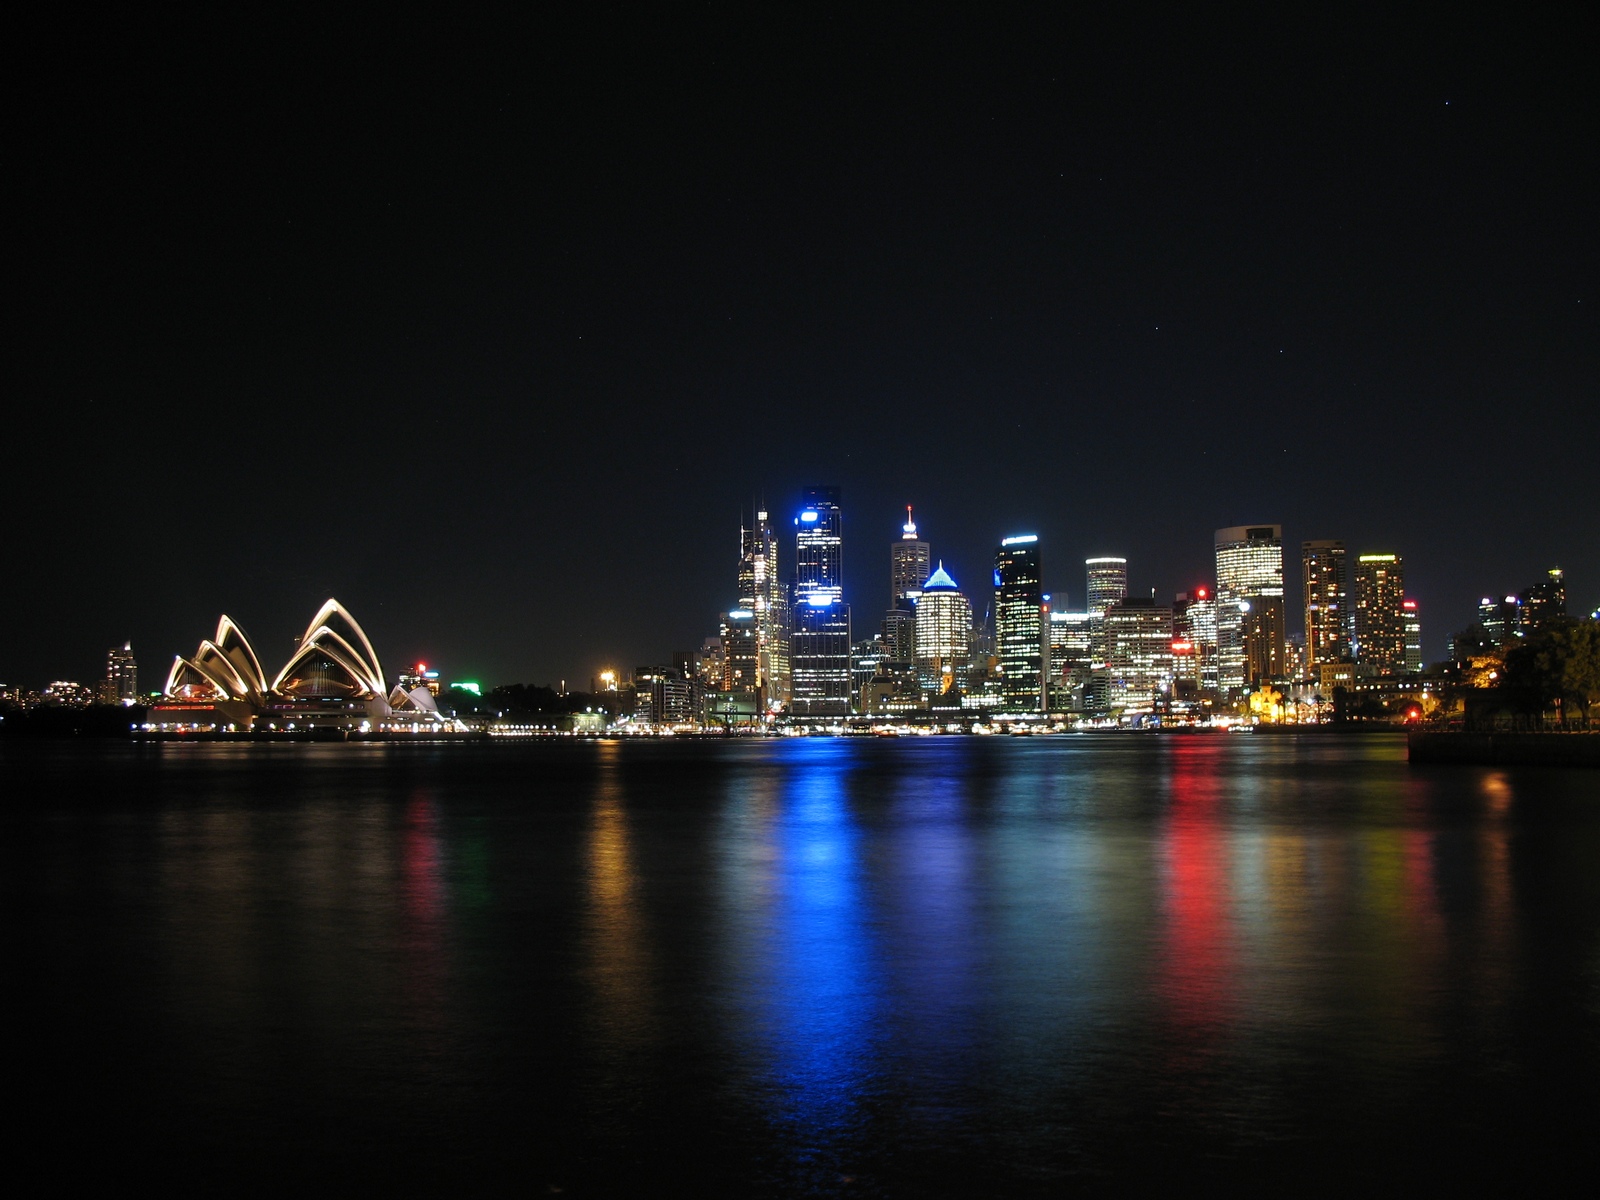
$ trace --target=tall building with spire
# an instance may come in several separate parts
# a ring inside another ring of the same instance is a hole
[[[851,699],[851,635],[850,610],[844,602],[842,579],[842,514],[838,487],[811,487],[803,492],[801,506],[794,519],[796,535],[793,630],[790,645],[791,677],[791,711],[801,715],[829,716],[849,714]]]
[[[1046,607],[1042,590],[1042,571],[1037,534],[1023,534],[1004,538],[996,552],[994,572],[995,595],[994,610],[996,649],[1000,666],[1001,709],[1011,712],[1036,712],[1044,710],[1048,657]]]
[[[906,507],[907,519],[902,528],[902,537],[891,545],[891,607],[904,599],[915,600],[932,572],[930,543],[919,538],[917,527],[912,517],[912,507]]]
[[[891,588],[890,605],[885,615],[883,626],[884,642],[893,660],[909,663],[914,660],[916,651],[915,626],[916,603],[924,582],[930,575],[931,553],[929,543],[919,537],[909,504],[906,510],[907,516],[900,539],[891,544]]]
[[[790,696],[790,610],[785,583],[779,569],[778,540],[765,509],[757,508],[753,526],[741,529],[741,551],[738,580],[739,608],[752,613],[756,648],[758,687],[767,710],[775,711],[788,703]]]

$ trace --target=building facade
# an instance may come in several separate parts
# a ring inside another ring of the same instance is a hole
[[[1305,621],[1305,670],[1312,676],[1323,662],[1336,662],[1349,658],[1350,629],[1349,582],[1346,549],[1341,540],[1306,540],[1302,544],[1302,575]]]
[[[815,487],[804,490],[801,507],[794,520],[796,532],[795,583],[793,601],[793,630],[790,642],[791,686],[790,711],[804,716],[843,716],[851,709],[851,613],[844,602],[842,578],[842,514],[838,487]]]
[[[937,696],[966,690],[969,666],[972,617],[970,603],[941,565],[920,586],[921,594],[917,601],[915,664],[918,684],[926,694]]]
[[[1413,675],[1420,674],[1424,668],[1421,641],[1420,613],[1417,601],[1405,598],[1402,602],[1402,610],[1405,639],[1405,673]]]
[[[1201,693],[1216,694],[1218,687],[1217,646],[1217,608],[1214,589],[1202,586],[1175,595],[1174,603],[1174,639],[1189,642],[1185,666],[1190,668],[1193,684]]]
[[[790,607],[785,583],[779,569],[778,540],[765,510],[758,509],[753,526],[741,529],[741,551],[738,582],[739,608],[753,613],[758,661],[757,688],[766,711],[776,711],[785,706],[790,698]]]
[[[1352,607],[1354,636],[1352,650],[1356,661],[1370,666],[1380,675],[1404,674],[1406,667],[1403,560],[1397,553],[1360,555],[1355,566]]]
[[[1086,575],[1086,609],[1092,616],[1099,617],[1103,616],[1108,606],[1125,598],[1128,592],[1127,559],[1118,557],[1098,557],[1085,559]]]
[[[1284,657],[1282,529],[1278,524],[1220,528],[1215,532],[1218,690],[1225,699],[1236,699],[1264,676],[1261,672],[1276,662],[1280,673]]]
[[[113,647],[108,651],[105,675],[99,696],[103,703],[130,705],[138,701],[137,666],[131,651],[131,641],[120,648]]]
[[[996,551],[994,573],[995,594],[994,611],[996,649],[1000,672],[1001,710],[1015,713],[1036,712],[1044,710],[1048,657],[1040,552],[1037,535],[1027,534],[1004,538]]]
[[[1148,712],[1170,694],[1174,667],[1173,609],[1150,598],[1134,597],[1109,604],[1104,615],[1107,652],[1108,706],[1114,712]]]

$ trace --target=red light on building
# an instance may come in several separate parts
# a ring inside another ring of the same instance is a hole
[[[1174,641],[1171,645],[1172,651],[1176,654],[1184,654],[1191,653],[1193,649],[1192,643],[1188,641]]]
[[[1198,588],[1196,591],[1198,598],[1204,600],[1208,594],[1206,589],[1202,588]]]

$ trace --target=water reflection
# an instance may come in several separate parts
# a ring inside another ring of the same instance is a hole
[[[437,801],[427,792],[415,792],[405,806],[400,844],[400,910],[405,969],[404,994],[413,1023],[434,1042],[429,1049],[439,1050],[437,1039],[446,1022],[447,972],[446,946],[450,908],[450,894],[444,868]]]
[[[651,985],[653,966],[643,911],[624,789],[617,770],[618,745],[601,746],[602,759],[592,799],[592,814],[587,840],[588,902],[586,912],[587,971],[594,999],[592,1018],[596,1038],[613,1070],[626,1065],[650,1041],[655,1023]]]
[[[1468,1141],[1503,1151],[1580,1144],[1597,1064],[1600,822],[1591,782],[1552,771],[1408,769],[1395,743],[1357,738],[1106,738],[491,747],[382,763],[350,746],[290,756],[222,749],[152,766],[162,789],[113,811],[95,807],[122,775],[85,773],[78,800],[8,798],[0,883],[26,934],[17,977],[67,1061],[53,1113],[61,1127],[136,1128],[163,1159],[203,1142],[271,1162],[290,1144],[313,1171],[365,1144],[368,1164],[537,1160],[553,1180],[603,1194],[604,1163],[723,1170],[727,1194],[830,1192],[849,1174],[861,1194],[1041,1194],[1165,1160],[1226,1170],[1284,1146],[1336,1167],[1376,1144],[1424,1174]],[[109,1098],[103,1122],[81,1120],[85,1093]]]
[[[1232,1019],[1237,1003],[1238,954],[1235,939],[1231,869],[1236,848],[1225,824],[1221,780],[1208,743],[1191,738],[1174,746],[1167,775],[1166,818],[1159,846],[1164,922],[1158,989],[1171,1021],[1190,1035],[1191,1045],[1200,1043]]]
[[[731,947],[739,980],[731,1014],[746,1050],[755,1059],[779,1122],[798,1141],[803,1157],[839,1149],[839,1137],[858,1120],[882,1037],[883,988],[862,860],[861,837],[852,814],[846,784],[852,762],[847,744],[818,741],[795,748],[784,763],[776,798],[759,787],[732,800],[732,822],[749,840],[735,845],[724,867],[727,912],[733,926]]]

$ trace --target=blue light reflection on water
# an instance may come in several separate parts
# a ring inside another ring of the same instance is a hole
[[[797,746],[786,757],[776,785],[758,784],[731,801],[743,835],[729,840],[738,848],[726,872],[728,915],[740,932],[732,953],[739,959],[732,1017],[749,1054],[760,1063],[758,1077],[779,1124],[801,1143],[800,1156],[833,1148],[843,1133],[859,1121],[864,1091],[871,1085],[883,1037],[884,991],[861,862],[861,836],[850,807],[846,781],[852,763],[848,745],[820,740]]]

